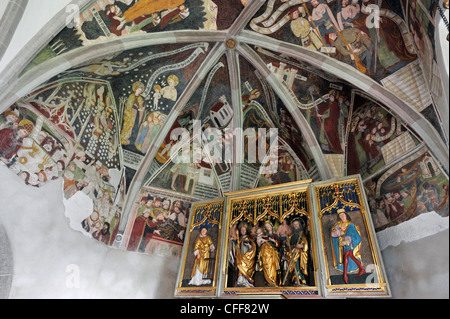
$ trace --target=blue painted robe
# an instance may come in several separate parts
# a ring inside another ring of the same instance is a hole
[[[343,260],[345,252],[351,250],[356,259],[357,259],[361,262],[360,250],[361,238],[360,234],[358,230],[354,224],[349,222],[346,223],[342,222],[338,222],[332,227],[332,231],[338,225],[340,226],[341,230],[345,229],[342,236],[338,237],[331,237],[332,242],[333,262],[336,269],[343,271],[344,269]],[[348,264],[347,272],[349,273],[355,271],[359,269],[357,264],[350,258],[348,258],[349,263]],[[350,241],[350,244],[345,246],[340,247],[339,244],[340,240]],[[348,223],[347,227],[344,226]]]

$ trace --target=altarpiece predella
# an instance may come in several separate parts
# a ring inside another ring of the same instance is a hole
[[[356,175],[334,180],[317,182],[310,180],[246,190],[225,194],[224,198],[193,204],[175,292],[175,297],[196,298],[319,298],[391,297],[391,295],[364,190],[360,176]]]

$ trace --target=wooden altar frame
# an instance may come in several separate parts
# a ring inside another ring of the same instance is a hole
[[[355,175],[326,181],[316,182],[309,180],[228,193],[222,198],[193,204],[188,228],[190,232],[186,236],[182,256],[182,260],[175,290],[175,297],[204,298],[281,298],[285,299],[318,298],[368,298],[379,297],[390,298],[391,294],[384,267],[361,178],[359,175]],[[296,285],[276,286],[238,287],[230,285],[228,281],[228,273],[231,226],[242,220],[251,220],[262,221],[268,216],[280,223],[284,218],[300,216],[309,223],[310,266],[309,281],[307,285],[300,286]],[[202,287],[183,286],[183,277],[186,281],[186,272],[190,271],[188,259],[193,257],[192,242],[198,234],[192,232],[193,228],[201,224],[196,218],[195,209],[212,203],[219,203],[223,204],[218,230],[214,270],[214,279],[210,286]],[[336,274],[337,269],[333,269],[330,263],[331,246],[329,242],[331,235],[327,225],[323,223],[328,217],[328,224],[338,216],[337,209],[346,209],[350,215],[357,217],[354,222],[362,236],[362,264],[367,272],[355,283],[355,272],[349,272],[350,282],[343,284],[336,282],[341,273]],[[339,192],[331,190],[328,201],[320,199],[318,189],[326,187],[339,187],[339,185],[352,185],[352,194],[349,190],[343,198]],[[243,201],[252,202],[253,215],[246,211],[233,216],[232,205]],[[296,199],[302,197],[307,203],[304,210]],[[274,210],[267,209],[275,202],[280,207]],[[269,199],[279,197],[279,201],[273,200]]]

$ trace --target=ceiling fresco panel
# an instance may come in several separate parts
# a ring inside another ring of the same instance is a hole
[[[154,187],[170,189],[173,191],[196,196],[210,192],[209,197],[219,196],[223,191],[220,184],[224,184],[225,192],[229,186],[231,177],[231,166],[225,155],[231,153],[229,149],[230,145],[225,142],[225,131],[231,128],[233,116],[233,110],[231,106],[231,92],[229,86],[229,71],[226,57],[224,55],[211,69],[200,86],[193,94],[181,113],[173,124],[164,142],[160,147],[149,171],[147,184]],[[222,154],[215,154],[216,150],[212,147],[208,148],[216,138],[220,138],[219,143],[222,147],[216,151]],[[186,156],[185,163],[177,163],[178,151],[182,152],[188,150],[180,156]]]
[[[436,104],[441,93],[433,39],[436,8],[431,0],[403,1],[405,15],[398,1],[296,0],[269,0],[259,3],[241,0],[97,0],[78,16],[79,25],[65,27],[37,56],[14,85],[36,83],[50,72],[45,68],[64,71],[32,89],[0,116],[0,164],[9,168],[28,185],[41,187],[58,178],[62,178],[64,203],[75,203],[76,195],[82,193],[92,201],[92,209],[78,227],[85,235],[112,247],[146,254],[180,258],[192,202],[221,197],[227,192],[309,179],[322,180],[326,174],[336,178],[360,174],[367,193],[376,230],[381,231],[432,210],[443,216],[448,216],[448,177],[440,147],[446,139],[442,117]],[[379,29],[370,24],[373,4],[381,4]],[[95,44],[120,50],[99,59]],[[42,64],[42,76],[26,70],[58,56],[55,63]],[[149,41],[142,48],[126,39],[142,39]],[[278,132],[277,144],[273,148],[270,132]],[[215,43],[217,34],[228,41]],[[213,35],[203,42],[199,34]],[[242,151],[243,163],[234,162]],[[172,44],[147,45],[161,41]],[[169,31],[178,31],[179,39]]]
[[[130,35],[187,30],[207,30],[214,31],[227,30],[238,17],[246,4],[246,1],[236,0],[98,0],[91,5],[62,30],[34,59],[26,69],[26,71],[37,65],[56,56],[62,55],[75,49],[117,38]]]
[[[387,2],[383,0],[381,8],[377,12],[381,18],[379,28],[375,28],[372,17],[373,13],[371,5],[378,5],[377,1],[363,0],[362,3],[353,1],[333,1],[315,0],[310,1],[296,0],[287,1],[277,0],[269,0],[252,19],[247,28],[255,32],[275,38],[282,41],[292,43],[324,54],[353,66],[363,73],[378,81],[412,62],[417,58],[410,34],[403,19],[393,11]]]
[[[252,136],[245,140],[245,157],[244,170],[249,174],[253,172],[253,179],[259,180],[259,185],[267,185],[295,181],[308,176],[308,172],[314,167],[314,161],[303,140],[301,132],[292,119],[287,109],[268,83],[261,74],[244,58],[240,57],[239,61],[241,76],[242,107],[244,116],[243,130],[254,129],[255,135],[261,129],[265,131],[266,137],[265,155],[262,159],[258,157],[253,159],[249,158],[249,144],[252,140]],[[270,129],[277,129],[279,144],[278,154],[271,154]],[[241,183],[249,186],[248,182],[241,179]],[[257,143],[263,136],[256,135]]]
[[[52,180],[58,179],[63,175],[72,155],[74,146],[70,138],[58,129],[41,113],[36,111],[28,105],[20,104],[15,104],[6,111],[0,118],[0,155],[1,165],[4,165],[24,180],[25,184],[36,187],[42,187]]]

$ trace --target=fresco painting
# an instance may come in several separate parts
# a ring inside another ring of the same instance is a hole
[[[69,52],[75,49],[118,38],[123,36],[183,30],[206,30],[217,31],[229,29],[241,13],[247,4],[247,0],[98,0],[76,16],[33,60],[25,69],[24,73],[36,66],[52,58]]]
[[[259,132],[259,128],[265,130],[266,134],[266,146],[261,145],[261,152],[265,150],[264,155],[260,158],[252,159],[248,157],[248,144],[256,142],[259,151],[259,142],[263,137],[254,137],[255,141],[251,140],[251,135],[244,140],[246,147],[246,154],[244,166],[247,174],[253,173],[244,184],[251,186],[257,173],[259,181],[257,182],[261,185],[274,184],[291,181],[295,181],[299,178],[308,176],[308,171],[313,167],[313,160],[307,149],[301,133],[294,122],[283,103],[275,93],[271,87],[258,71],[253,68],[246,60],[241,57],[240,59],[242,103],[244,118],[244,130],[253,128],[255,132]],[[272,155],[270,151],[271,144],[270,133],[270,128],[278,130],[278,135],[279,145],[278,155]],[[285,174],[286,170],[290,170],[291,164],[294,171],[290,174]],[[284,171],[280,168],[284,167]]]
[[[268,174],[260,174],[258,181],[257,187],[261,187],[280,184],[288,183],[307,179],[307,173],[299,161],[296,156],[290,155],[294,153],[291,148],[287,144],[281,143],[285,144],[280,146],[278,150],[277,158],[267,160],[263,168],[263,173],[266,167],[272,163],[275,165]]]
[[[7,167],[25,181],[25,184],[37,187],[41,187],[45,185],[50,181],[60,178],[63,174],[69,162],[72,151],[72,145],[48,120],[45,116],[34,111],[27,105],[20,106],[16,104],[0,116],[0,164]]]
[[[181,161],[171,160],[154,174],[154,176],[146,183],[153,187],[169,189],[174,192],[191,196],[198,199],[203,197],[208,198],[214,198],[219,197],[223,192],[220,187],[220,182],[211,162],[212,162],[205,151],[200,148],[200,154],[196,154],[191,152],[181,154],[181,150],[177,158]],[[204,159],[200,161],[194,161],[194,156],[200,156]]]
[[[448,217],[448,174],[417,133],[392,111],[355,87],[340,75],[313,67],[310,63],[254,44],[246,46],[265,64],[269,73],[287,93],[291,103],[234,47],[226,46],[227,54],[206,60],[221,45],[202,41],[195,41],[133,48],[84,62],[53,77],[19,100],[0,116],[0,165],[8,167],[29,186],[42,187],[56,179],[62,179],[64,200],[69,200],[81,192],[94,203],[91,214],[81,222],[83,233],[111,247],[149,254],[180,258],[193,202],[222,197],[233,189],[250,189],[284,184],[307,179],[322,180],[317,162],[326,162],[333,178],[360,174],[369,199],[369,208],[377,231],[397,225],[429,211]],[[242,37],[254,32],[313,50],[351,65],[406,101],[446,139],[436,102],[440,96],[434,41],[436,6],[429,0],[402,1],[404,14],[396,1],[300,0],[268,0],[250,21]],[[98,0],[80,14],[80,25],[62,30],[27,68],[80,47],[135,34],[183,30],[221,31],[230,29],[249,3],[243,0]],[[260,267],[252,280],[239,280],[239,272],[229,275],[228,287],[251,284],[258,287],[299,285],[315,286],[313,278],[300,266],[287,272],[288,256],[282,247],[295,224],[307,229],[311,217],[303,214],[276,219],[235,220],[228,230],[235,249],[246,241],[244,232],[253,232],[254,239],[247,246],[271,255],[276,250],[283,262],[277,269],[269,269],[262,259],[253,259]],[[229,130],[235,128],[236,111],[242,121],[242,131],[249,129],[242,146],[244,157],[237,186],[232,181],[236,146]],[[209,259],[218,247],[218,228],[208,223],[194,229],[190,239],[192,245],[200,238],[211,237]],[[209,287],[210,283],[195,279],[196,271],[189,269],[182,286]],[[366,24],[373,13],[373,5],[379,5],[381,19],[379,29]],[[278,131],[277,155],[271,153],[270,129]],[[359,227],[365,218],[362,212],[346,211]],[[335,213],[323,216],[327,229],[339,222]],[[240,77],[235,80],[229,57],[237,59]],[[221,150],[213,147],[213,130],[220,131]],[[191,259],[188,264],[204,275],[207,269]],[[197,88],[190,87],[197,73],[205,77]],[[293,114],[306,119],[307,127],[299,127]],[[148,155],[146,172],[136,177]],[[262,146],[258,154],[252,153],[252,143]],[[338,282],[344,280],[337,271],[331,281]],[[404,76],[412,81],[397,81]],[[309,145],[317,146],[314,154]],[[312,267],[310,258],[306,267]]]
[[[218,273],[218,269],[220,250],[221,225],[223,216],[224,204],[224,200],[218,200],[205,204],[197,203],[193,205],[192,212],[190,217],[188,237],[185,244],[187,253],[182,266],[182,273],[177,288],[179,295],[186,295],[191,294],[194,290],[205,296],[210,296],[214,295]]]
[[[323,0],[295,1],[270,0],[260,10],[251,21],[248,26],[249,30],[316,51],[351,65],[361,72],[378,81],[405,66],[417,58],[405,21],[398,14],[393,11],[387,1],[380,1],[364,0],[360,1],[340,0],[327,1]],[[373,4],[379,6],[376,12],[382,19],[377,25],[373,22],[374,10]]]
[[[180,113],[159,149],[150,169],[150,180],[146,183],[158,187],[166,187],[171,190],[194,196],[207,196],[211,198],[229,189],[231,181],[230,160],[231,153],[230,145],[226,140],[225,133],[231,126],[234,111],[231,105],[231,98],[229,86],[229,72],[225,56],[223,56],[212,68],[197,90],[192,95],[189,101]],[[215,138],[222,138],[219,142],[220,146],[217,150],[220,154],[214,155],[215,149],[208,147]],[[213,136],[213,130],[220,132],[222,136]]]
[[[399,118],[394,116],[376,103],[359,95],[355,95],[355,100],[351,115],[351,119],[347,141],[347,173],[350,174],[360,173],[365,178],[371,175],[383,167],[394,162],[403,156],[415,149],[420,143],[416,136],[410,131],[406,127]]]
[[[145,187],[140,192],[137,200],[134,205],[125,229],[123,233],[123,240],[120,246],[127,250],[154,255],[176,257],[180,257],[182,248],[186,233],[187,222],[190,216],[190,209],[193,198],[174,194],[163,190]]]
[[[433,211],[445,218],[449,213],[448,198],[449,194],[448,189],[448,177],[439,167],[426,148],[422,148],[417,152],[389,169],[381,172],[381,173],[365,182],[365,188],[367,193],[372,215],[377,232],[378,231],[394,226],[413,218],[421,214]]]
[[[93,158],[97,158],[103,162],[109,167],[120,167],[120,161],[118,149],[118,118],[117,109],[111,88],[107,83],[96,80],[88,80],[84,81],[76,81],[58,82],[34,93],[26,100],[32,105],[55,125],[66,133],[75,141],[80,144],[87,153]]]
[[[325,154],[343,154],[343,146],[345,138],[347,122],[351,101],[351,89],[346,82],[328,75],[315,72],[309,71],[308,66],[293,58],[285,55],[280,56],[270,51],[260,48],[255,48],[269,69],[285,87],[293,98],[296,105],[302,112],[309,125],[310,125]],[[286,114],[286,110],[280,109],[282,124],[292,126],[292,122]],[[307,167],[310,166],[303,161]],[[291,143],[294,145],[299,143]]]

